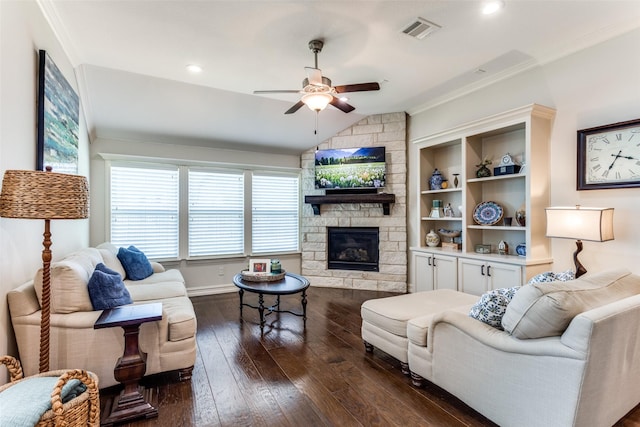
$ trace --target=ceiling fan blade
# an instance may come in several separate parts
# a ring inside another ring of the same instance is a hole
[[[284,114],[290,114],[294,113],[300,109],[301,107],[305,105],[302,101],[298,101],[297,103],[293,105],[290,109],[285,112]]]
[[[334,106],[336,108],[346,113],[348,113],[356,109],[354,107],[347,103],[334,96],[330,102],[330,104]]]
[[[365,83],[346,85],[336,86],[334,88],[337,93],[357,92],[364,91],[373,91],[380,90],[380,85],[376,82],[371,82]]]
[[[321,85],[323,84],[322,73],[320,69],[316,68],[309,67],[305,67],[305,69],[309,83],[313,85]]]
[[[256,90],[258,91],[253,91],[253,94],[259,94],[278,93],[299,93],[302,91],[298,90]]]

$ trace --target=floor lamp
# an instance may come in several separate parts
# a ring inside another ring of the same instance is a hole
[[[86,177],[74,175],[55,173],[48,168],[47,172],[39,171],[7,170],[2,181],[2,190],[0,196],[0,217],[30,219],[40,219],[45,221],[45,226],[42,257],[43,265],[43,278],[40,344],[39,373],[49,371],[50,304],[50,265],[52,257],[50,247],[52,243],[50,229],[50,219],[76,219],[89,218],[89,192]]]
[[[577,278],[588,272],[578,259],[578,254],[583,250],[582,240],[602,242],[614,239],[613,228],[613,208],[604,208],[582,207],[578,205],[574,207],[552,207],[546,208],[546,220],[547,224],[546,233],[546,237],[559,238],[576,239],[577,250],[573,254],[574,263],[576,268],[576,272],[575,277]]]

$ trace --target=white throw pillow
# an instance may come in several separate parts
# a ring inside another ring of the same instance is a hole
[[[634,275],[626,270],[614,270],[601,273],[585,275],[576,280],[563,282],[537,283],[524,286],[518,291],[508,306],[502,321],[502,325],[505,331],[519,339],[538,338],[561,335],[575,316],[583,312],[633,295],[640,294],[640,276]]]
[[[99,251],[94,248],[86,248],[67,256],[62,260],[51,264],[50,286],[51,292],[50,304],[52,313],[70,313],[80,311],[94,311],[91,302],[87,286],[90,278],[97,264],[103,262]],[[42,307],[42,269],[39,269],[34,278],[34,287],[40,304]]]

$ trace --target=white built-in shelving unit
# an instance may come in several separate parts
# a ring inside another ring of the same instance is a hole
[[[545,237],[545,209],[549,204],[550,181],[549,158],[550,138],[555,109],[533,104],[479,120],[436,134],[415,139],[411,142],[418,147],[419,155],[412,166],[419,170],[420,183],[418,187],[419,213],[416,226],[421,235],[421,245],[411,248],[416,291],[428,290],[446,287],[479,295],[489,289],[519,285],[538,272],[548,269],[552,262],[549,239]],[[490,200],[503,207],[504,217],[513,217],[512,223],[509,227],[501,221],[494,225],[478,225],[472,217],[477,205]],[[425,237],[430,230],[461,230],[461,248],[457,250],[426,246]],[[493,176],[493,167],[498,167],[501,157],[508,152],[524,167],[519,174]],[[450,203],[454,213],[454,217],[434,218],[430,216],[434,200],[441,200],[444,207]],[[449,188],[440,190],[430,190],[429,179],[436,168],[448,179]],[[477,167],[486,159],[493,161],[489,167],[492,177],[476,178]],[[499,241],[506,241],[510,247],[507,255],[497,254]],[[476,253],[476,245],[491,245],[491,254]],[[524,210],[526,220],[523,226],[516,223],[517,210]],[[515,251],[518,244],[526,244],[526,256],[519,256]],[[446,276],[438,272],[439,264],[446,268]],[[454,187],[454,174],[458,174],[458,186]],[[438,257],[448,257],[445,262],[438,262]]]

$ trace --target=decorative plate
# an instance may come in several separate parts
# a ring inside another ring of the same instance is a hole
[[[477,224],[482,225],[493,225],[497,223],[502,219],[503,215],[503,208],[499,205],[492,201],[479,203],[474,209],[473,212],[473,219]]]

